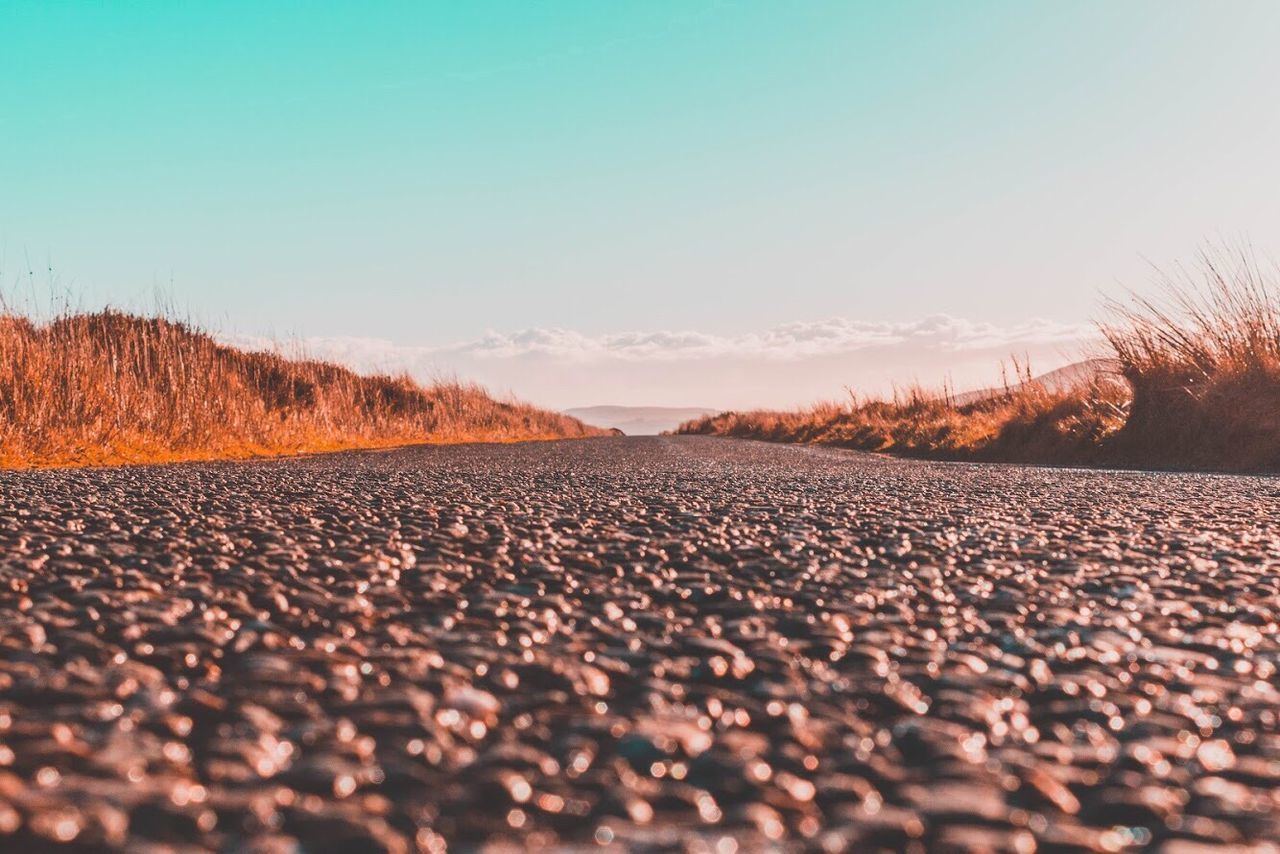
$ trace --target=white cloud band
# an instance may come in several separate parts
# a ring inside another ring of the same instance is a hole
[[[948,352],[1011,349],[1027,346],[1076,343],[1097,336],[1093,326],[1034,320],[1010,326],[976,322],[939,314],[918,321],[899,323],[853,321],[843,318],[785,323],[763,331],[727,336],[689,330],[609,333],[595,336],[560,328],[534,328],[505,333],[491,332],[471,341],[436,347],[396,344],[382,339],[351,337],[313,337],[296,342],[311,356],[339,361],[364,369],[410,368],[434,362],[477,359],[517,359],[531,356],[579,364],[602,361],[671,362],[717,359],[735,359],[784,361],[830,356],[875,348],[911,345],[926,350]],[[289,349],[267,339],[243,336],[224,336],[229,343],[263,349]]]

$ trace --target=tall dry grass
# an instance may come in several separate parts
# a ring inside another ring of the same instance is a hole
[[[277,354],[236,350],[187,325],[162,318],[110,312],[62,315],[44,324],[11,314],[0,315],[0,467],[232,458],[425,442],[580,437],[600,433],[572,418],[523,404],[497,401],[478,386],[453,382],[421,387],[406,376],[363,376],[326,362],[287,359]]]
[[[1163,278],[1160,296],[1108,303],[1110,319],[1101,325],[1116,370],[1098,372],[1073,385],[1051,388],[1022,373],[1020,383],[971,403],[960,404],[948,393],[930,394],[917,389],[888,400],[819,405],[806,411],[725,413],[685,423],[676,432],[735,436],[776,441],[829,443],[846,447],[941,458],[1228,470],[1280,471],[1280,275],[1262,267],[1249,249],[1211,248],[1201,252],[1194,264]]]
[[[958,405],[947,393],[932,393],[916,388],[887,400],[850,401],[846,404],[828,403],[793,412],[766,411],[730,412],[686,422],[677,432],[688,434],[723,435],[772,441],[829,444],[847,448],[953,460],[998,460],[1032,462],[1101,462],[1099,451],[1106,439],[1122,427],[1127,396],[1122,384],[1112,377],[1102,376],[1068,389],[1052,389],[1030,381],[978,401]]]
[[[1131,412],[1112,449],[1118,458],[1138,464],[1163,466],[1168,460],[1179,466],[1241,470],[1280,470],[1280,286],[1275,268],[1263,268],[1248,247],[1203,250],[1192,265],[1163,276],[1160,296],[1153,299],[1131,297],[1127,303],[1111,303],[1112,320],[1102,326],[1132,390]]]

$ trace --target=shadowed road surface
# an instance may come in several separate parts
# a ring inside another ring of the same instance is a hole
[[[1116,850],[1147,847],[1187,852],[1280,839],[1280,639],[1280,480],[1261,478],[1116,473],[918,463],[799,448],[690,437],[419,449],[255,463],[0,474],[0,846],[25,851],[63,844],[141,849],[170,845],[252,851],[471,850],[489,845],[741,849]]]

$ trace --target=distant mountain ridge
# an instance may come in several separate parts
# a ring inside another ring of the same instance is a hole
[[[591,425],[608,429],[617,429],[628,435],[654,435],[673,430],[685,421],[719,413],[719,409],[693,407],[632,406],[602,405],[567,409],[562,412]]]

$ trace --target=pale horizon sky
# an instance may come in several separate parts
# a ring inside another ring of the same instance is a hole
[[[1280,118],[1270,104],[1280,72],[1280,4],[1268,2],[831,2],[476,3],[55,3],[13,0],[0,9],[0,283],[11,301],[69,291],[81,305],[151,309],[157,294],[232,340],[303,339],[311,351],[356,365],[462,376],[552,407],[599,404],[779,406],[913,382],[982,385],[997,376],[999,358],[1018,352],[1046,370],[1074,359],[1105,294],[1150,287],[1151,267],[1189,259],[1206,240],[1250,238],[1262,254],[1280,254]]]

